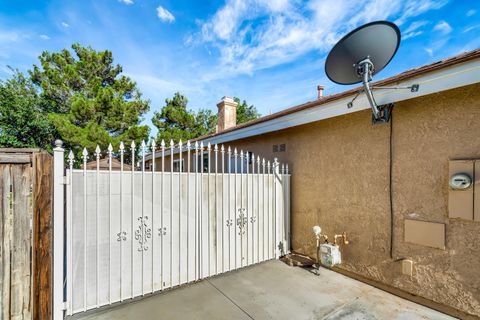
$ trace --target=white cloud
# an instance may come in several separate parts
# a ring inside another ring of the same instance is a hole
[[[67,23],[63,21],[62,20],[61,25],[66,28],[70,27],[71,26]]]
[[[118,0],[118,1],[127,5],[131,5],[134,4],[134,1],[130,0]]]
[[[0,30],[0,43],[11,42],[15,42],[19,40],[20,39],[20,35],[16,32],[12,31],[4,31]]]
[[[412,31],[414,32],[407,33],[401,38],[404,40],[405,40],[416,37],[424,33],[422,32],[424,31]]]
[[[452,31],[452,27],[445,21],[442,20],[435,25],[434,30],[437,31],[442,32],[440,33],[446,34],[450,33]]]
[[[43,34],[39,36],[41,37],[40,38],[43,40],[48,40],[51,38],[47,35]]]
[[[175,18],[171,12],[161,6],[160,6],[155,10],[157,10],[157,14],[158,18],[164,22],[171,23],[175,21]]]
[[[462,32],[465,33],[469,32],[476,29],[480,27],[480,24],[478,24],[476,25],[470,26],[464,29]]]
[[[476,14],[476,10],[472,9],[471,9],[467,11],[466,16],[469,17],[470,17]]]
[[[411,18],[427,11],[437,9],[445,5],[448,0],[425,0],[421,2],[414,0],[379,0],[367,2],[359,0],[309,0],[305,3],[301,3],[297,0],[227,0],[224,6],[217,10],[212,17],[203,23],[200,33],[186,38],[186,45],[205,43],[212,45],[220,55],[218,70],[214,70],[206,76],[207,80],[213,79],[222,75],[251,74],[256,71],[292,61],[302,55],[312,51],[317,51],[320,57],[326,53],[337,40],[347,32],[360,25],[371,21],[389,19],[402,24]],[[407,39],[422,34],[420,28],[429,22],[419,21],[410,25],[405,35]]]
[[[430,57],[433,56],[433,49],[429,48],[424,48],[424,49],[426,52]]]
[[[413,32],[429,23],[428,21],[413,21],[409,26],[404,32],[407,33]]]
[[[423,34],[423,31],[419,30],[420,28],[428,24],[430,22],[426,21],[415,21],[411,23],[408,28],[403,31],[403,34],[402,39],[405,40],[410,39],[408,38],[413,38],[422,34]]]
[[[425,0],[421,1],[406,1],[402,11],[403,11],[402,15],[394,22],[400,25],[406,22],[408,18],[417,16],[427,11],[439,9],[448,3],[449,0]],[[395,0],[391,1],[395,3]]]

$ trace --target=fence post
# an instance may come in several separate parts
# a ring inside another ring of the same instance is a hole
[[[53,209],[54,213],[53,224],[53,320],[59,320],[64,318],[64,296],[63,292],[64,282],[64,150],[62,147],[63,143],[60,139],[55,141],[54,156],[54,165],[53,184],[54,198]]]
[[[274,206],[275,232],[274,238],[275,244],[275,256],[277,260],[281,255],[283,255],[285,250],[284,246],[285,244],[284,240],[282,236],[283,216],[283,202],[282,181],[282,177],[280,173],[280,166],[277,158],[274,158],[273,166],[274,182],[274,200],[275,208]]]

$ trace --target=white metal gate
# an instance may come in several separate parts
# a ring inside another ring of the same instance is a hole
[[[140,160],[138,167],[125,170],[124,159],[126,151],[122,143],[117,153],[110,146],[106,154],[108,170],[100,170],[101,152],[98,147],[95,153],[96,168],[88,169],[88,152],[83,150],[83,169],[74,169],[73,153],[69,153],[69,161],[65,176],[66,192],[66,313],[70,315],[190,282],[278,257],[289,249],[289,182],[288,166],[281,165],[275,160],[271,162],[247,152],[200,144],[182,146],[181,142],[175,146],[172,141],[168,149],[162,141],[157,151],[154,141],[150,150],[162,156],[147,169],[145,159],[147,148],[143,142],[138,152],[132,142],[129,155]],[[120,165],[119,171],[112,168],[112,160],[119,157]],[[55,158],[63,157],[63,149],[56,148]]]

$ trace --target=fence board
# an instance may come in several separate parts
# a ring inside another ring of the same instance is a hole
[[[10,315],[10,287],[11,283],[10,278],[10,251],[11,253],[10,247],[12,234],[11,221],[11,209],[10,211],[11,203],[11,184],[10,165],[0,165],[0,185],[2,197],[0,211],[0,226],[1,230],[0,255],[0,299],[2,307],[0,311],[1,319],[9,319]]]
[[[31,303],[30,299],[31,287],[31,272],[30,261],[31,239],[30,225],[32,217],[30,187],[31,189],[31,167],[29,163],[26,165],[20,165],[12,166],[13,198],[13,253],[11,263],[11,319],[27,319],[31,318]]]
[[[33,279],[32,283],[33,289],[32,293],[33,305],[33,319],[52,319],[52,289],[51,285],[52,277],[52,221],[53,217],[52,198],[53,184],[53,159],[48,153],[39,153],[34,155],[33,160],[34,175],[33,194],[33,262],[32,260]]]

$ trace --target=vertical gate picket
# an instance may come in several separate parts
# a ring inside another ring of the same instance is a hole
[[[198,151],[199,145],[197,141],[195,143],[195,161],[194,159],[195,165],[195,209],[195,235],[194,239],[195,257],[194,263],[195,261],[195,280],[199,279],[199,245],[197,248],[198,242],[199,244],[198,237],[198,227],[199,229],[198,222],[199,211],[198,202],[199,204],[198,197],[198,177],[199,169],[198,171],[199,164]]]
[[[268,242],[268,239],[266,239],[266,233],[265,226],[266,222],[265,215],[265,204],[266,206],[265,197],[266,190],[265,177],[266,175],[265,160],[266,159],[262,158],[262,173],[263,171],[262,178],[262,230],[263,228],[262,235],[263,240],[262,245],[262,261],[265,260],[265,246]],[[267,227],[267,231],[268,233],[268,229]]]
[[[108,149],[108,171],[109,169],[108,180],[109,181],[108,190],[109,195],[108,202],[108,214],[109,212],[108,235],[109,269],[109,292],[108,296],[110,305],[112,302],[112,252],[111,254],[112,248],[111,234],[112,216],[112,200],[111,202],[112,194],[112,154],[113,148],[111,144],[109,144]]]
[[[260,158],[257,154],[257,262],[260,262]]]
[[[164,240],[166,229],[164,222],[164,207],[165,209],[164,200],[164,183],[165,161],[165,143],[163,139],[161,141],[161,203],[160,216],[161,214],[160,221],[161,219],[159,233],[161,237],[161,274],[160,287],[162,291],[165,285],[164,276]]]
[[[270,161],[267,161],[267,176],[266,174],[267,182],[267,245],[268,259],[271,259],[271,242],[272,237],[271,230],[271,210],[270,212],[271,205],[271,201],[270,201],[272,193],[271,192],[271,187],[270,180],[271,182],[270,175]]]
[[[218,216],[217,207],[217,195],[218,191],[217,187],[218,165],[218,146],[219,145],[215,144],[214,149],[214,155],[215,159],[214,164],[214,187],[215,185],[214,192],[214,198],[215,208],[214,212],[215,212],[214,216],[215,216],[214,220],[215,240],[214,242],[215,246],[215,274],[218,274],[218,242],[219,236],[218,238],[217,220]]]
[[[211,232],[210,227],[211,229],[210,222],[211,218],[210,207],[210,197],[211,199],[210,192],[210,187],[211,165],[211,145],[209,142],[207,145],[207,254],[208,272],[208,276],[211,276]]]
[[[152,175],[151,180],[151,185],[152,189],[151,196],[151,225],[152,233],[151,256],[151,293],[155,292],[155,284],[154,259],[156,246],[155,245],[155,225],[156,219],[154,218],[155,212],[155,204],[154,206],[155,200],[155,160],[152,156],[152,164],[151,171]],[[155,150],[156,144],[154,139],[152,139],[151,144],[151,154],[155,156]]]
[[[225,229],[224,225],[225,221],[225,217],[224,213],[225,209],[225,150],[223,145],[221,145],[221,168],[222,176],[221,174],[222,180],[222,194],[221,198],[222,204],[222,210],[221,221],[220,225],[222,234],[222,273],[225,272]]]
[[[255,157],[254,153],[252,153],[251,158],[251,209],[252,210],[251,227],[252,231],[251,236],[251,263],[254,264],[255,262],[255,225],[254,225],[257,221],[256,222],[256,217],[254,205],[255,200],[254,196],[255,192],[254,190],[255,180],[255,173],[254,175],[255,167]]]
[[[237,164],[237,150],[235,147],[234,152],[234,195],[235,199],[234,204],[234,227],[235,247],[234,245],[235,253],[235,268],[236,270],[238,264],[237,263],[238,258],[237,253],[237,243],[238,245],[237,238],[237,225],[238,227],[237,220],[237,206],[238,208],[237,199],[237,171],[238,173]]]
[[[73,251],[73,240],[72,242],[73,234],[73,216],[72,207],[71,203],[73,198],[73,171],[74,155],[71,149],[68,156],[69,170],[68,174],[69,184],[67,187],[68,192],[67,195],[67,203],[70,205],[67,205],[67,256],[67,279],[72,279],[73,273],[73,259],[72,255]],[[67,282],[67,301],[68,303],[67,314],[70,315],[72,314],[73,306],[73,290],[71,282]]]
[[[142,140],[141,145],[141,160],[142,158],[141,167],[141,212],[139,240],[140,244],[139,248],[141,255],[141,294],[143,295],[145,294],[144,285],[144,257],[146,241],[145,236],[146,218],[144,210],[145,206],[145,151],[146,145],[144,140]]]
[[[231,230],[235,228],[233,227],[232,229],[231,208],[231,197],[228,197],[228,220],[226,224],[228,228],[228,249],[228,269],[230,272],[231,268]],[[228,195],[231,195],[231,173],[232,161],[231,148],[229,145],[228,150],[228,181]]]
[[[186,171],[187,183],[186,206],[187,219],[186,232],[187,251],[186,273],[186,282],[188,283],[190,279],[189,267],[190,265],[190,239],[189,235],[190,231],[190,171],[191,173],[190,164],[190,160],[191,144],[189,139],[186,146],[187,150],[187,162]]]
[[[120,243],[120,273],[120,301],[123,301],[123,243],[126,239],[126,234],[123,230],[123,187],[124,165],[124,143],[120,142],[119,150],[120,156],[120,192],[119,190],[120,198],[120,210],[119,214],[120,218],[120,224],[119,233],[117,234],[118,238],[117,238]]]
[[[173,249],[172,251],[173,243],[173,160],[174,148],[174,144],[173,140],[170,140],[170,208],[169,229],[170,247],[169,251],[170,257],[169,261],[170,263],[170,270],[169,268],[170,275],[170,279],[169,277],[170,282],[169,286],[173,288]]]
[[[84,271],[83,278],[84,282],[83,299],[84,297],[83,306],[83,311],[87,311],[87,170],[87,166],[88,152],[86,148],[84,148],[82,153],[83,157],[83,193],[84,199],[83,199],[84,231],[84,258],[83,256],[84,262]]]
[[[181,211],[182,205],[182,194],[181,190],[182,182],[182,142],[180,139],[179,144],[179,169],[178,173],[179,177],[179,184],[178,188],[179,192],[178,196],[179,200],[178,217],[178,242],[179,240],[178,247],[179,264],[178,267],[178,282],[179,286],[182,282],[181,281],[181,257],[182,253],[181,246],[181,223],[182,209]],[[173,155],[172,153],[172,157],[173,159]]]
[[[98,144],[95,150],[96,162],[96,174],[95,178],[96,190],[96,206],[95,215],[96,219],[95,228],[96,250],[95,248],[96,256],[96,282],[95,280],[96,286],[96,307],[100,306],[99,305],[99,274],[100,268],[99,266],[100,260],[99,227],[100,229],[99,210],[99,166],[100,150]]]
[[[135,297],[134,296],[134,218],[135,214],[134,203],[134,192],[135,164],[135,143],[136,142],[132,141],[131,146],[131,188],[131,231],[130,241],[131,243],[131,259],[130,263],[131,267],[131,298]]]
[[[241,171],[242,177],[246,172],[245,179],[246,180],[245,187],[245,207],[244,207],[246,215],[245,217],[246,219],[246,223],[244,224],[245,232],[246,233],[242,233],[242,237],[245,237],[245,240],[242,240],[245,246],[245,255],[246,256],[242,257],[242,261],[245,260],[245,265],[249,265],[249,251],[248,253],[249,245],[249,234],[250,230],[249,225],[249,218],[251,217],[251,213],[249,209],[249,194],[248,196],[249,189],[248,182],[249,184],[248,174],[249,170],[248,169],[248,152],[244,152],[244,158],[242,159],[242,163],[244,163],[245,169]]]

